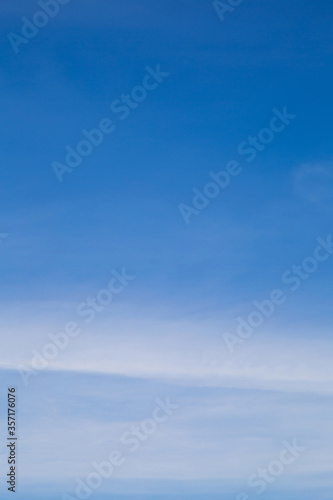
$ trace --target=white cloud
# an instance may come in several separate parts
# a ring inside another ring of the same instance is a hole
[[[227,350],[222,337],[223,329],[218,325],[203,321],[194,325],[190,323],[135,321],[112,321],[112,332],[93,324],[90,328],[71,340],[69,346],[53,361],[49,361],[48,370],[67,371],[119,375],[175,382],[182,384],[196,386],[241,388],[295,392],[313,392],[333,394],[333,369],[329,353],[332,349],[332,340],[324,336],[315,338],[308,335],[288,337],[275,331],[273,335],[264,330],[249,339],[231,354]],[[50,340],[40,330],[35,336],[32,332],[17,345],[14,353],[12,347],[12,341],[4,340],[0,366],[4,368],[14,368],[21,364],[30,365],[32,357],[31,351],[34,347],[39,353]],[[39,376],[43,376],[42,370]]]
[[[293,177],[296,193],[301,197],[310,202],[320,204],[327,203],[328,201],[332,201],[333,195],[333,179],[332,164],[324,163],[318,164],[304,164],[293,172]]]

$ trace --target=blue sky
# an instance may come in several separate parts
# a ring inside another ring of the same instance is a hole
[[[281,277],[314,253],[318,238],[327,239],[332,230],[333,184],[331,140],[332,71],[333,45],[331,25],[333,7],[330,1],[245,0],[221,21],[211,2],[200,0],[70,1],[15,54],[7,33],[21,33],[23,16],[31,19],[40,8],[36,2],[14,0],[0,6],[2,181],[0,187],[1,201],[0,238],[1,386],[16,385],[19,399],[19,477],[17,499],[60,499],[63,493],[73,494],[76,477],[85,477],[93,461],[103,460],[125,428],[150,416],[157,398],[171,397],[180,408],[117,473],[94,494],[95,498],[177,499],[234,499],[247,488],[248,477],[277,457],[285,440],[299,439],[308,450],[261,495],[268,500],[328,499],[332,488],[333,449],[331,417],[333,372],[330,361],[332,312],[330,290],[333,256],[322,262],[294,293]],[[39,350],[49,341],[48,334],[62,331],[67,321],[78,321],[83,332],[25,387],[17,368],[31,364],[32,350]],[[94,129],[105,116],[113,120],[116,129],[59,183],[51,163],[64,161],[68,144],[74,149],[83,137],[81,131]],[[247,318],[254,308],[253,302],[266,300],[274,289],[282,289],[287,300],[231,354],[224,343],[224,333],[236,334],[238,317]],[[192,203],[194,187],[202,192],[211,172],[224,171],[229,160],[237,160],[243,171],[186,225],[178,206]],[[114,270],[124,269],[136,279],[88,324],[76,314],[77,306],[106,287]],[[142,83],[148,69],[158,67],[169,74],[124,121],[110,110],[111,103]],[[238,151],[239,144],[268,126],[275,110],[286,108],[296,116],[250,163]],[[2,478],[6,459],[2,448],[0,458]],[[1,411],[1,427],[5,433],[5,412]],[[2,483],[1,497],[10,498]]]

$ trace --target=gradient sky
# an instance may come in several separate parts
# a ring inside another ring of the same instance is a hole
[[[7,36],[9,32],[21,33],[23,15],[30,19],[40,7],[32,0],[14,0],[1,2],[1,157],[2,163],[0,239],[0,327],[1,437],[6,434],[5,407],[7,386],[17,385],[18,397],[19,461],[18,500],[59,500],[62,493],[73,494],[76,477],[85,477],[94,461],[103,461],[129,426],[151,416],[156,399],[169,397],[180,407],[93,497],[97,499],[234,500],[247,488],[248,477],[278,457],[283,441],[297,439],[308,449],[261,495],[264,500],[329,500],[333,485],[333,436],[332,302],[329,294],[333,275],[333,255],[293,293],[281,280],[283,274],[313,254],[318,239],[332,234],[333,183],[332,160],[332,1],[246,0],[220,20],[210,0],[177,0],[69,1],[16,55]],[[114,120],[116,129],[60,184],[50,164],[64,161],[66,146],[77,147],[83,129],[93,129],[105,116]],[[263,301],[278,287],[286,293],[286,302],[231,355],[226,348],[222,335],[236,332],[237,316],[247,317],[254,308],[253,301]],[[68,321],[79,321],[83,332],[26,387],[17,370],[30,364],[33,349],[42,350],[50,334],[60,332]],[[229,160],[239,160],[243,172],[186,225],[178,204],[192,204],[193,188],[201,190],[210,179],[209,172],[224,169]],[[77,306],[106,286],[113,270],[125,269],[136,278],[88,326],[76,313]],[[112,102],[142,83],[147,68],[158,66],[170,75],[123,121],[109,109]],[[298,116],[250,163],[237,152],[238,145],[268,125],[275,109],[283,110]],[[6,452],[2,446],[0,457],[1,478],[7,473]],[[2,480],[0,498],[11,498]]]

